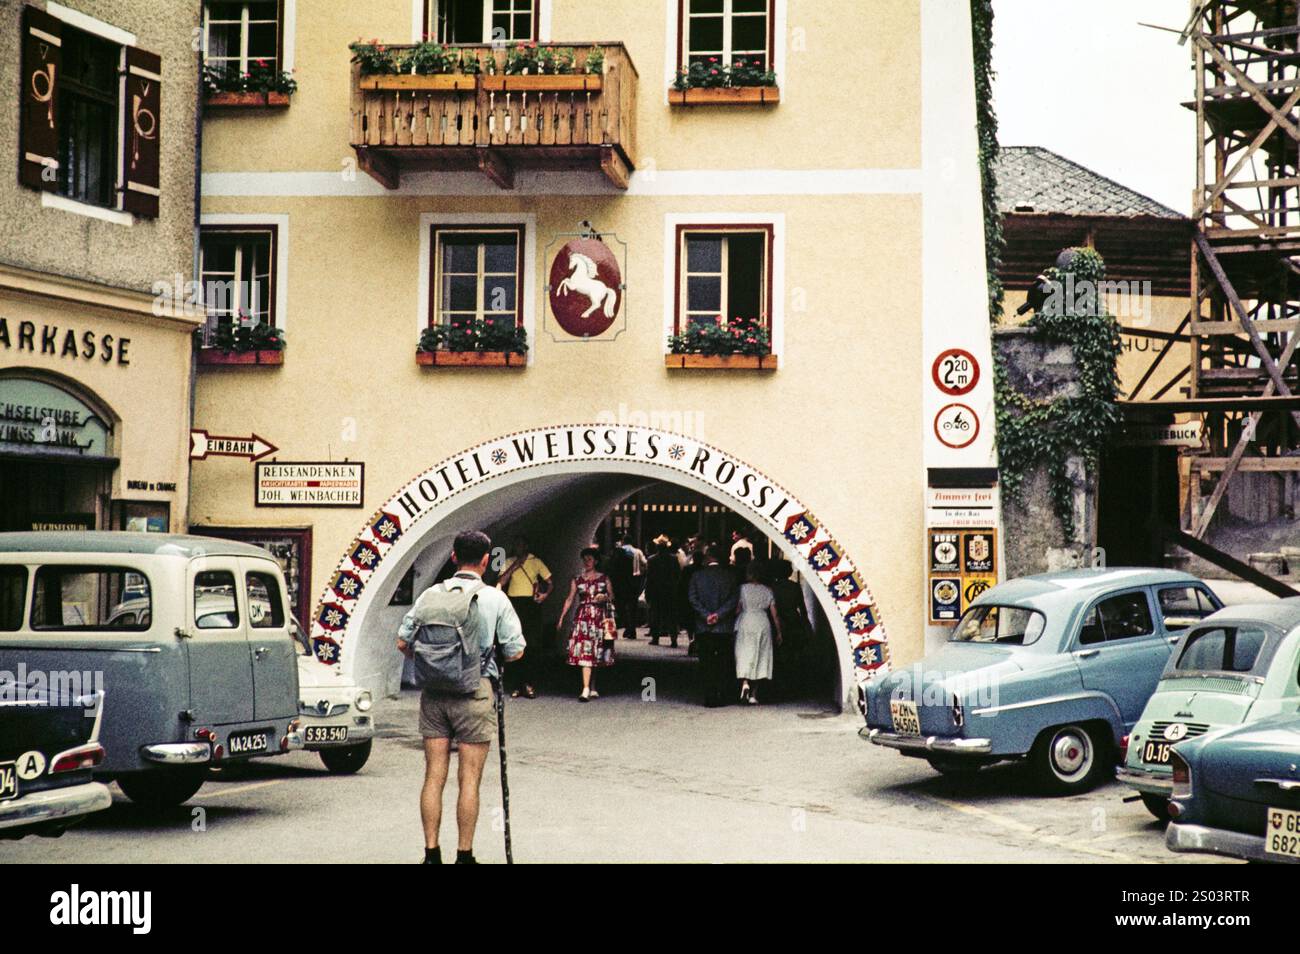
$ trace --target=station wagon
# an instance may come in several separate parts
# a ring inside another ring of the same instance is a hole
[[[99,738],[106,753],[94,772],[100,779],[114,779],[131,800],[155,807],[182,803],[200,789],[208,767],[226,760],[275,755],[299,746],[297,670],[281,568],[267,552],[250,545],[192,536],[102,532],[0,533],[0,602],[13,609],[0,632],[0,670],[47,673],[89,681],[108,694]]]
[[[1269,603],[1238,605],[1222,609],[1191,629],[1175,650],[1154,693],[1129,738],[1124,762],[1117,771],[1118,779],[1136,789],[1149,810],[1159,819],[1167,820],[1171,775],[1170,762],[1174,744],[1221,728],[1248,723],[1284,712],[1295,712],[1300,705],[1300,599],[1292,598]]]
[[[997,761],[1027,759],[1045,788],[1058,794],[1085,790],[1110,773],[1122,740],[1138,719],[1167,662],[1173,644],[1192,617],[1208,615],[1221,605],[1204,582],[1183,572],[1158,569],[1120,568],[1071,570],[1007,581],[982,593],[959,619],[946,646],[913,666],[887,674],[867,686],[865,739],[926,760],[941,773],[967,772]]]

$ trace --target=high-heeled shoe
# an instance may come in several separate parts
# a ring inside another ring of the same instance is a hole
[[[747,685],[741,688],[740,699],[741,703],[752,703],[752,691],[750,686]]]
[[[587,703],[590,698],[590,694],[589,690],[584,688],[579,695],[578,700],[581,703]]]

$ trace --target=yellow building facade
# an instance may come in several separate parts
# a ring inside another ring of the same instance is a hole
[[[969,22],[966,3],[793,0],[477,0],[476,4],[413,1],[209,4],[208,45],[247,51],[259,13],[275,10],[275,64],[298,82],[285,107],[263,102],[205,112],[202,148],[202,265],[205,281],[234,278],[257,286],[232,321],[274,324],[285,349],[223,351],[213,325],[199,357],[193,426],[211,436],[250,441],[192,464],[191,526],[269,544],[287,561],[317,656],[379,687],[396,688],[391,636],[403,611],[393,598],[412,569],[417,589],[432,581],[457,530],[478,525],[498,535],[522,530],[564,579],[601,518],[627,494],[656,481],[691,488],[738,512],[793,560],[841,647],[841,700],[880,666],[918,658],[927,636],[926,482],[937,472],[985,471],[995,465]],[[361,37],[375,61],[427,35],[478,61],[481,72],[372,73],[348,49]],[[668,339],[699,321],[760,333],[760,355],[728,360],[674,354]],[[522,328],[526,352],[496,359],[445,353],[461,322]],[[714,58],[747,58],[768,75],[762,87],[674,90],[682,66],[707,75]],[[939,357],[955,348],[972,357],[984,374],[956,397],[936,387]],[[509,72],[540,50],[558,49],[559,71]],[[974,432],[955,440],[941,426],[954,418]],[[420,335],[442,346],[417,358]]]

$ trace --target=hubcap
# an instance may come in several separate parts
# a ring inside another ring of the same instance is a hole
[[[1089,740],[1073,731],[1063,731],[1054,739],[1051,750],[1053,766],[1060,775],[1068,778],[1084,773],[1090,765],[1091,753]]]

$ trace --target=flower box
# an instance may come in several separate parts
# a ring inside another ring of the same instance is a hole
[[[435,351],[416,351],[417,365],[427,367],[502,367],[521,368],[526,365],[527,357],[514,352],[494,351],[467,351],[461,352],[442,350]]]
[[[201,348],[198,353],[197,364],[203,366],[282,366],[284,361],[284,350],[224,351],[214,348]]]
[[[288,107],[290,103],[289,93],[275,92],[212,92],[206,94],[204,100],[205,107],[215,109],[264,108],[279,108]]]
[[[598,74],[550,74],[542,75],[520,74],[495,74],[481,76],[482,88],[488,91],[584,92],[599,92],[603,86],[602,76]]]
[[[774,105],[780,102],[780,87],[770,86],[751,86],[749,87],[695,87],[684,90],[669,89],[670,105],[736,105],[749,104]]]
[[[671,353],[665,355],[665,367],[669,369],[713,369],[736,370],[776,370],[779,364],[778,357],[774,355],[746,355],[742,354],[722,355],[678,354]]]
[[[440,92],[459,91],[473,92],[476,87],[476,76],[470,74],[451,73],[447,74],[387,74],[362,76],[359,81],[360,88],[364,90],[403,91],[436,91]]]

